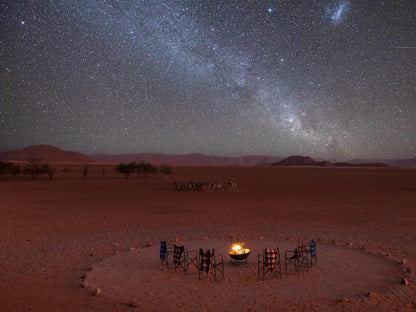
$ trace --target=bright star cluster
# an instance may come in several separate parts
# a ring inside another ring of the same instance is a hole
[[[265,155],[286,156],[298,154],[319,158],[345,160],[355,158],[416,158],[416,5],[414,1],[290,0],[211,0],[40,0],[36,1],[5,1],[0,3],[0,148],[19,148],[42,143],[88,154],[150,152],[181,154],[190,153],[234,156],[249,155]]]

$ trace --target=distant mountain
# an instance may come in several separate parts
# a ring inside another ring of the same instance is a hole
[[[409,159],[393,160],[389,161],[388,164],[393,166],[402,167],[416,167],[416,158],[411,158],[413,159]]]
[[[312,166],[331,167],[335,166],[340,167],[388,167],[389,165],[379,162],[375,163],[371,162],[358,163],[346,162],[340,162],[332,163],[329,161],[316,161],[310,157],[306,156],[302,156],[294,155],[296,156],[291,156],[284,159],[276,163],[270,164],[273,166]]]
[[[49,162],[80,162],[84,163],[88,162],[92,162],[93,160],[82,154],[77,152],[68,151],[64,151],[56,147],[48,145],[40,145],[32,146],[22,149],[18,150],[14,150],[4,151],[0,152],[0,160],[19,161],[26,161]]]
[[[189,165],[212,166],[268,166],[270,163],[275,162],[281,159],[281,157],[263,156],[254,156],[232,157],[215,156],[200,154],[171,155],[167,154],[148,153],[138,153],[134,154],[113,155],[103,154],[89,155],[93,160],[99,162],[122,163],[146,161],[156,165],[166,164],[171,165]]]
[[[271,164],[274,166],[316,166],[317,162],[313,159],[311,157],[305,156],[294,155],[286,158],[278,162],[274,163]]]
[[[356,163],[372,163],[376,162],[380,163],[384,163],[391,166],[398,167],[416,167],[416,158],[413,158],[409,159],[354,159],[349,162]]]
[[[216,156],[200,154],[193,154],[175,155],[155,153],[145,153],[123,154],[119,155],[99,154],[91,155],[87,156],[77,152],[69,151],[64,151],[56,147],[44,144],[17,150],[5,149],[0,149],[0,160],[51,162],[79,162],[84,163],[96,161],[97,162],[119,163],[138,162],[144,161],[157,165],[165,164],[170,165],[188,165],[211,166],[315,166],[330,167],[334,166],[341,167],[384,167],[388,166],[401,167],[416,167],[416,158],[399,160],[391,159],[387,160],[373,159],[355,159],[348,162],[332,162],[323,160],[317,161],[310,157],[297,155],[284,158],[276,156],[254,156],[232,157]]]

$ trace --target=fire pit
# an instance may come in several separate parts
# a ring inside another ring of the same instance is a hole
[[[246,260],[250,253],[250,249],[246,248],[245,247],[245,243],[239,242],[241,243],[236,243],[232,244],[231,249],[231,250],[229,253],[229,254],[233,261],[234,260],[238,261],[242,260]]]

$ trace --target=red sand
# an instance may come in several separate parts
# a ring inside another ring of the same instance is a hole
[[[67,164],[72,171],[68,175],[58,170],[54,180],[18,178],[14,181],[0,181],[0,311],[127,311],[136,309],[127,306],[131,299],[137,298],[140,311],[210,311],[214,310],[257,311],[414,311],[416,304],[415,274],[406,273],[407,268],[416,272],[416,170],[395,169],[229,167],[174,167],[175,174],[166,179],[162,176],[125,179],[108,166],[105,179],[101,175],[101,166],[91,166],[86,180],[82,179],[82,165]],[[200,281],[194,276],[161,269],[159,261],[159,240],[180,238],[188,249],[214,248],[225,257],[225,278],[216,282],[211,279]],[[256,264],[257,253],[264,247],[280,247],[282,257],[285,250],[313,237],[318,241],[318,265],[307,272],[283,274],[282,279],[268,279],[264,282],[257,279]],[[238,183],[237,191],[205,192],[174,191],[173,181],[226,181],[230,179]],[[252,251],[247,265],[232,265],[227,254],[232,242],[243,240]],[[85,290],[81,285],[84,273],[91,287]],[[91,294],[98,287],[104,292],[98,298]],[[410,287],[400,284],[402,277],[410,281]],[[377,293],[377,298],[366,297],[369,292]],[[406,265],[399,263],[406,258]]]

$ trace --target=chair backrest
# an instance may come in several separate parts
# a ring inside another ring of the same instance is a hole
[[[160,259],[165,259],[166,257],[167,250],[167,246],[166,241],[161,241],[160,246]]]
[[[306,245],[302,243],[303,244],[298,244],[298,246],[295,251],[295,257],[301,257],[306,250]]]
[[[174,263],[179,263],[183,261],[184,246],[182,245],[183,246],[174,245]]]
[[[315,256],[316,254],[316,246],[315,239],[312,239],[310,245],[310,251],[312,256]]]
[[[276,249],[264,249],[264,258],[265,264],[268,268],[272,270],[275,269],[276,265],[276,262],[277,264],[279,260],[278,258],[279,252],[279,248],[274,248]]]
[[[204,250],[200,248],[199,251],[199,270],[202,271],[208,272],[210,268],[213,257],[214,257],[215,251],[214,249],[210,250]]]

